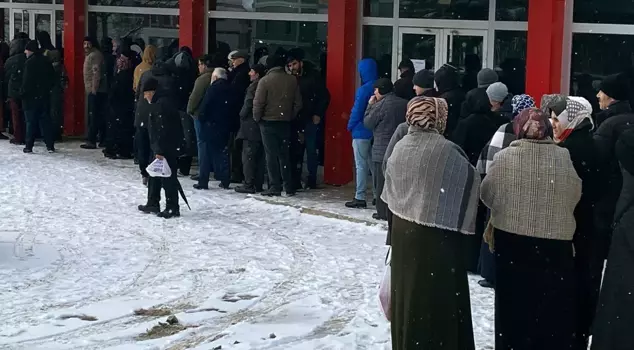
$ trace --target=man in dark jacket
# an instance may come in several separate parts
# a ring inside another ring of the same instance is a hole
[[[413,62],[409,59],[405,59],[399,63],[398,69],[400,74],[400,78],[394,83],[394,92],[396,96],[400,97],[409,101],[411,98],[415,97],[415,93],[413,89],[413,78],[415,74],[415,68]]]
[[[230,126],[231,133],[229,142],[231,182],[236,183],[241,183],[243,179],[242,152],[242,140],[236,137],[240,127],[240,113],[245,97],[246,91],[250,84],[248,59],[249,57],[248,52],[240,50],[231,54],[229,58],[231,64],[231,68],[228,74],[228,80],[231,86],[233,100],[229,103],[231,107]]]
[[[249,74],[252,82],[247,89],[244,102],[240,113],[241,125],[237,138],[241,139],[243,143],[242,161],[244,177],[245,178],[244,185],[236,187],[235,191],[239,193],[251,193],[262,192],[263,188],[265,165],[265,157],[260,130],[258,125],[253,118],[253,101],[260,78],[265,75],[266,70],[263,65],[257,64],[251,68]]]
[[[280,196],[283,182],[287,195],[291,196],[295,194],[295,190],[292,185],[291,165],[289,158],[289,143],[291,131],[291,122],[298,114],[302,107],[302,98],[296,78],[285,72],[286,59],[284,55],[274,54],[267,57],[267,66],[269,70],[265,76],[259,81],[253,102],[253,118],[260,123],[260,129],[265,152],[270,184],[270,188],[261,193],[266,196]]]
[[[609,240],[612,234],[615,207],[622,187],[622,176],[615,153],[615,145],[622,132],[634,126],[634,117],[628,99],[630,95],[629,82],[623,74],[606,76],[601,84],[599,93],[597,95],[602,112],[598,113],[596,118],[599,125],[593,137],[598,154],[603,180],[600,185],[602,194],[595,209],[595,222],[597,226],[597,232],[606,239],[604,243],[605,258],[609,248]]]
[[[24,153],[31,153],[34,145],[38,125],[49,153],[54,152],[54,140],[51,128],[50,105],[50,93],[54,84],[55,74],[50,60],[41,54],[37,41],[32,40],[26,45],[25,52],[27,58],[25,65],[21,95],[26,121],[26,145],[24,149]]]
[[[373,132],[372,156],[374,185],[377,191],[376,206],[377,212],[373,214],[373,218],[381,220],[387,220],[388,214],[387,204],[381,200],[380,195],[382,192],[385,180],[382,168],[382,163],[389,143],[395,131],[399,124],[405,122],[405,117],[407,108],[408,100],[397,96],[394,91],[394,87],[388,78],[381,78],[374,83],[374,94],[370,101],[365,113],[364,120],[364,126]]]
[[[477,75],[477,80],[478,86],[475,88],[468,91],[465,98],[464,102],[462,103],[460,117],[462,119],[466,118],[472,114],[476,113],[482,109],[483,100],[488,102],[488,97],[485,90],[492,84],[498,81],[498,76],[496,72],[489,68],[483,68]]]
[[[13,40],[10,47],[10,56],[4,64],[4,79],[7,89],[7,95],[12,116],[13,131],[14,131],[11,143],[21,145],[25,143],[25,123],[20,95],[22,87],[24,67],[26,60],[25,48],[29,40],[20,37]]]
[[[450,136],[457,125],[460,118],[460,114],[462,103],[465,99],[465,94],[459,85],[459,76],[457,68],[449,64],[445,64],[435,72],[434,77],[439,96],[438,97],[445,99],[448,105],[448,113],[446,129],[444,133],[446,137]]]
[[[304,148],[306,149],[308,174],[306,189],[317,189],[318,153],[318,137],[324,124],[324,119],[330,100],[330,95],[318,70],[311,62],[304,60],[304,51],[298,48],[289,51],[287,59],[289,71],[297,78],[302,98],[302,108],[297,119],[293,123],[291,146],[291,163],[293,167],[293,183],[296,189],[300,189],[304,155]]]
[[[228,144],[230,135],[231,121],[231,107],[230,102],[233,97],[230,84],[227,80],[227,73],[225,69],[221,68],[217,68],[212,72],[211,84],[205,93],[202,112],[195,121],[198,125],[199,133],[202,144],[198,158],[200,167],[198,184],[193,185],[195,189],[208,189],[209,179],[212,165],[213,165],[214,173],[216,179],[220,180],[220,187],[224,189],[228,189],[230,184],[229,161]]]
[[[178,149],[181,145],[182,137],[182,128],[180,118],[177,110],[174,106],[173,95],[169,95],[161,89],[157,80],[149,77],[141,87],[144,99],[149,103],[149,111],[147,127],[148,132],[150,149],[155,159],[165,160],[172,171],[170,177],[150,177],[148,184],[148,197],[146,205],[139,205],[138,209],[145,213],[155,213],[160,217],[167,219],[180,216],[179,196],[178,192],[180,185],[178,181],[176,172],[178,153]],[[160,197],[161,189],[165,189],[166,207],[164,211],[160,211]]]

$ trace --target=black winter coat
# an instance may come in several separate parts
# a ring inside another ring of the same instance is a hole
[[[182,126],[179,113],[175,106],[175,102],[172,97],[165,95],[164,92],[157,90],[149,107],[148,124],[148,132],[151,150],[155,154],[170,158],[178,157],[179,153],[179,148],[184,144]]]
[[[110,105],[116,116],[127,118],[131,116],[134,110],[134,101],[133,80],[134,69],[130,68],[113,74],[112,85],[109,96],[110,100]]]
[[[203,141],[210,142],[215,147],[227,147],[232,125],[232,107],[230,104],[233,98],[230,83],[224,79],[218,79],[212,83],[206,92],[202,102],[203,110],[199,116],[199,120],[201,124],[200,137]]]
[[[622,170],[623,186],[616,208],[614,231],[601,291],[597,313],[595,319],[593,330],[592,350],[625,350],[634,349],[634,333],[631,328],[634,323],[634,262],[634,156],[634,130],[631,129],[623,133],[616,145],[616,157],[620,162]]]
[[[151,69],[143,73],[140,79],[136,97],[137,101],[137,107],[135,117],[135,127],[141,127],[142,125],[147,123],[147,119],[149,112],[148,103],[143,97],[143,89],[146,82],[151,78],[158,80],[159,86],[157,92],[160,92],[160,96],[169,96],[173,104],[173,108],[178,109],[177,104],[178,95],[177,90],[176,81],[168,67],[164,62],[156,62]]]
[[[451,135],[456,127],[460,118],[462,104],[465,99],[465,94],[459,85],[459,77],[457,71],[454,69],[443,66],[435,72],[435,80],[437,87],[438,97],[446,100],[448,107],[448,113],[446,129],[444,135],[447,137]]]
[[[248,63],[245,62],[232,70],[228,75],[228,79],[230,83],[232,98],[230,105],[230,111],[231,115],[230,120],[230,131],[235,132],[239,131],[240,125],[240,113],[244,101],[247,88],[251,85],[249,74],[250,69]]]
[[[303,126],[310,122],[312,123],[312,116],[316,115],[321,117],[321,122],[322,124],[328,107],[330,102],[330,94],[319,72],[311,62],[305,61],[304,60],[302,74],[298,78],[298,83],[302,99],[302,108],[299,113],[296,123]]]
[[[4,64],[4,82],[7,87],[7,96],[10,98],[19,98],[22,86],[24,67],[26,60],[26,56],[24,52],[26,44],[28,40],[19,39],[11,41],[10,56]]]
[[[601,119],[603,120],[594,135],[594,143],[598,153],[598,158],[601,162],[600,167],[602,180],[600,186],[601,197],[595,211],[595,216],[597,228],[609,236],[613,221],[615,208],[617,200],[621,191],[622,183],[622,176],[616,156],[615,151],[615,145],[621,134],[626,130],[634,125],[634,114],[632,112],[628,101],[618,101],[609,106],[608,108],[597,115],[597,120]]]
[[[413,89],[414,85],[413,84],[413,78],[415,73],[411,70],[408,69],[400,75],[400,79],[397,80],[394,84],[394,92],[397,96],[407,100],[408,101],[414,97],[415,97],[415,92]]]
[[[491,108],[488,96],[486,93],[486,87],[481,88],[476,88],[469,91],[466,94],[464,102],[462,103],[460,117],[462,119],[466,118],[472,114],[482,112],[485,106],[488,106],[485,111]]]
[[[27,110],[41,106],[47,106],[50,102],[51,92],[54,85],[56,75],[50,60],[39,52],[37,52],[28,57],[25,63],[21,92],[22,106],[24,110]]]
[[[244,139],[250,141],[261,141],[261,134],[259,126],[257,122],[253,118],[253,101],[258,84],[259,80],[253,81],[247,89],[244,101],[242,108],[240,112],[241,126],[238,135],[239,139]]]

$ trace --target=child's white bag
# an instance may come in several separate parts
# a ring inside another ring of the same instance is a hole
[[[386,257],[386,266],[382,281],[381,281],[379,289],[379,299],[382,310],[387,320],[391,322],[391,258],[391,246]]]
[[[166,178],[171,176],[172,172],[166,160],[156,158],[146,169],[150,177],[164,177]]]

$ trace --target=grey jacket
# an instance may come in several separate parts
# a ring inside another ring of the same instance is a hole
[[[255,94],[253,102],[253,116],[256,121],[290,121],[295,119],[302,107],[302,98],[296,77],[286,73],[282,67],[274,67],[268,71],[266,75],[260,79]]]
[[[391,139],[399,124],[405,122],[405,118],[408,101],[395,95],[394,93],[389,93],[383,97],[380,101],[368,106],[365,113],[364,120],[364,126],[373,132],[372,161],[381,163],[383,159]]]
[[[244,139],[250,141],[261,141],[261,135],[259,127],[257,123],[253,118],[253,102],[259,81],[259,79],[252,82],[248,87],[246,91],[244,102],[240,111],[240,128],[237,137],[240,139]]]

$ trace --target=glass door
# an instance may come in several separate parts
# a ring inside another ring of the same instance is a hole
[[[442,45],[440,41],[442,37],[440,29],[418,28],[400,28],[399,33],[400,38],[399,42],[397,63],[404,59],[410,59],[414,64],[416,72],[423,69],[431,70],[432,72],[440,66],[441,62]]]
[[[483,30],[470,30],[448,29],[443,29],[443,53],[444,63],[448,63],[458,68],[461,76],[461,82],[466,74],[475,77],[480,69],[487,66],[487,44],[486,40],[487,36],[487,32]]]
[[[34,39],[36,38],[36,33],[40,31],[47,31],[53,39],[55,37],[54,16],[54,11],[50,10],[33,10],[11,9],[10,38],[12,39],[17,33],[22,32],[28,34],[29,38]]]

